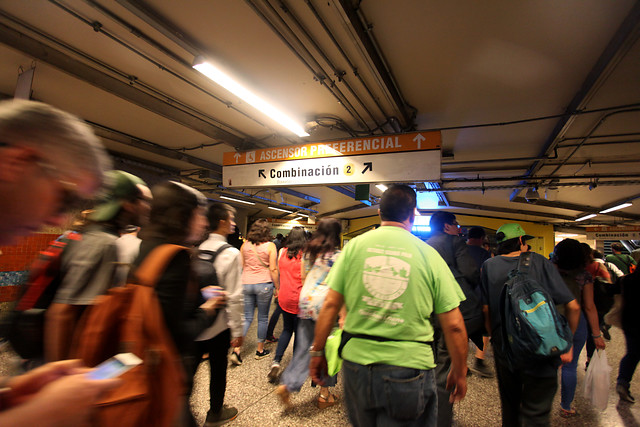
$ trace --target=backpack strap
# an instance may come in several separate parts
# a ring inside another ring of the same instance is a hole
[[[531,252],[525,252],[520,254],[518,266],[518,272],[525,275],[528,273],[531,265]]]
[[[136,283],[143,286],[154,287],[157,281],[175,255],[182,250],[188,250],[186,247],[172,244],[164,244],[157,247],[150,252],[139,267],[135,271],[134,276],[136,279]]]
[[[197,255],[200,260],[208,262],[214,263],[218,255],[225,250],[229,248],[234,247],[230,244],[226,243],[222,245],[215,251],[208,250],[198,249]],[[207,255],[206,259],[200,256],[202,254]]]

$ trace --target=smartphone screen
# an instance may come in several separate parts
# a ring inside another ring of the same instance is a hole
[[[91,379],[107,379],[116,377],[143,362],[138,357],[131,353],[123,353],[115,356],[98,365],[95,370],[91,371],[86,375]]]

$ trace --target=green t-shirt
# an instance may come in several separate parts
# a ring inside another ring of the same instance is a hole
[[[636,265],[635,260],[630,256],[626,254],[612,254],[606,256],[605,260],[614,264],[626,275],[630,273],[630,265]]]
[[[393,226],[384,226],[359,236],[348,243],[328,274],[327,282],[330,287],[344,296],[347,312],[345,330],[352,334],[362,334],[390,338],[403,341],[377,341],[353,338],[344,347],[342,355],[345,360],[364,365],[378,363],[418,369],[430,369],[435,367],[431,346],[423,343],[433,340],[433,328],[429,320],[432,313],[444,313],[456,308],[465,297],[446,263],[434,249],[404,229]]]

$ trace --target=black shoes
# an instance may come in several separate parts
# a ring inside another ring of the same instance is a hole
[[[270,351],[266,349],[265,348],[262,352],[256,351],[255,358],[257,360],[259,360],[263,358],[268,356],[270,353]]]
[[[234,407],[229,407],[224,405],[220,411],[216,413],[209,413],[204,424],[204,427],[213,427],[222,425],[236,418],[238,414],[238,410]]]
[[[626,386],[622,384],[617,384],[616,389],[617,393],[618,393],[621,400],[632,403],[636,403],[634,398],[630,393],[629,387],[628,385]]]

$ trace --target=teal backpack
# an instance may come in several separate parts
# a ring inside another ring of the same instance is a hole
[[[527,366],[538,361],[555,357],[567,352],[572,345],[572,333],[565,318],[557,312],[554,302],[546,290],[542,287],[528,274],[531,262],[531,253],[524,253],[520,255],[518,268],[511,273],[503,288],[500,299],[500,304],[502,318],[503,352],[506,356],[511,367],[515,369]]]

